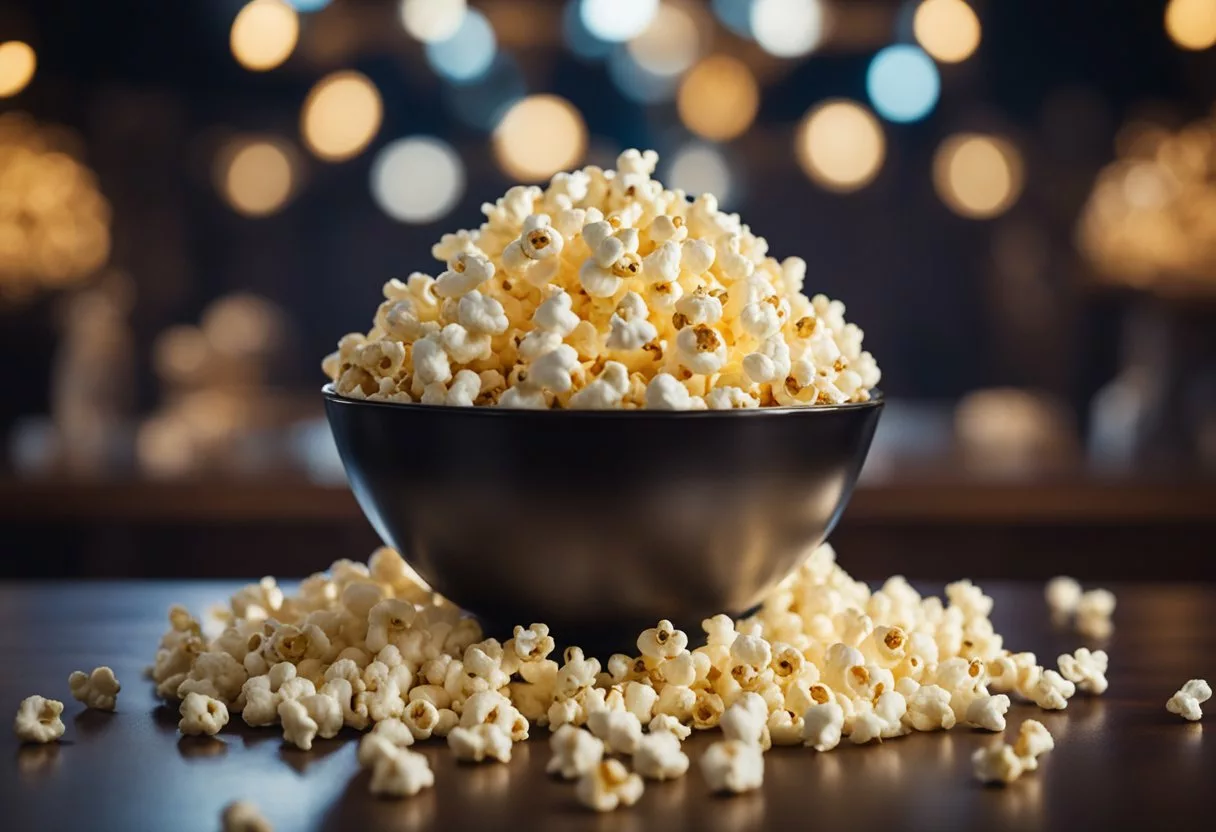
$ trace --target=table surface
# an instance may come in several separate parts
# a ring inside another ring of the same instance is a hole
[[[1216,587],[1200,585],[1118,587],[1117,631],[1109,643],[1111,689],[1100,699],[1078,695],[1064,712],[1045,712],[1017,703],[1009,714],[1011,738],[1022,719],[1032,716],[1047,724],[1057,743],[1038,771],[1005,788],[982,787],[970,777],[970,754],[994,736],[969,730],[911,736],[873,746],[848,746],[823,755],[797,747],[767,753],[763,791],[730,798],[710,797],[695,761],[712,736],[696,735],[685,746],[694,764],[687,777],[665,784],[650,783],[637,807],[598,817],[577,806],[573,786],[546,778],[547,733],[517,746],[510,765],[457,766],[444,744],[421,745],[436,774],[436,787],[405,801],[379,800],[367,794],[368,776],[356,767],[354,733],[317,741],[311,754],[284,747],[274,729],[248,729],[238,718],[215,739],[178,737],[176,711],[159,704],[141,673],[155,649],[169,603],[183,602],[199,613],[232,592],[230,583],[0,584],[0,712],[13,715],[20,700],[33,693],[64,700],[67,731],[60,744],[21,747],[8,731],[0,739],[0,830],[216,830],[221,807],[237,797],[255,801],[279,830],[381,829],[696,830],[703,832],[767,828],[876,829],[1012,829],[1193,828],[1216,810],[1216,735],[1206,740],[1203,723],[1189,724],[1165,711],[1164,702],[1187,678],[1216,678],[1216,630],[1209,621],[1216,604]],[[993,618],[1011,648],[1035,650],[1042,660],[1080,645],[1079,636],[1050,626],[1038,585],[1007,584],[984,587],[998,600]],[[109,664],[124,684],[117,713],[87,712],[67,694],[69,672]]]

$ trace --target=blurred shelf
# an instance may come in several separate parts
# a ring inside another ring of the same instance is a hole
[[[845,515],[850,525],[916,522],[920,524],[1053,524],[1216,523],[1216,481],[1104,480],[1086,477],[1037,481],[1005,481],[918,474],[859,484]],[[198,480],[194,482],[0,480],[0,523],[44,523],[51,521],[70,523],[143,524],[206,523],[331,523],[363,520],[357,504],[346,486],[321,486],[298,480]]]

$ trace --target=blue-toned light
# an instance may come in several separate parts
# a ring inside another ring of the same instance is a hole
[[[679,76],[666,76],[651,72],[640,65],[626,48],[618,48],[610,57],[608,63],[608,73],[615,86],[629,99],[642,104],[651,104],[674,98]]]
[[[287,0],[288,4],[294,7],[297,11],[305,13],[314,12],[321,10],[330,4],[331,0]]]
[[[712,0],[712,10],[724,26],[737,35],[748,38],[752,37],[751,22],[751,10],[754,0]]]
[[[614,42],[625,42],[640,34],[650,25],[658,10],[659,4],[658,0],[580,0],[579,11],[584,26],[595,36],[603,40]]]
[[[565,43],[577,57],[587,60],[599,60],[608,56],[614,49],[616,44],[598,38],[585,26],[580,13],[578,0],[570,0],[563,11],[562,30]]]
[[[932,111],[940,96],[940,76],[932,59],[920,48],[909,45],[893,45],[880,50],[872,60],[867,72],[867,92],[874,109],[884,118],[890,121],[903,123],[917,121]]]
[[[444,94],[444,103],[457,119],[472,127],[489,132],[501,121],[503,116],[511,106],[527,94],[527,88],[523,75],[515,61],[508,55],[500,53],[495,59],[490,70],[479,80],[465,85],[448,87]]]
[[[428,62],[437,73],[455,83],[468,83],[481,78],[492,66],[497,50],[496,39],[491,24],[482,13],[474,9],[469,9],[456,33],[446,40],[426,44],[425,50]]]

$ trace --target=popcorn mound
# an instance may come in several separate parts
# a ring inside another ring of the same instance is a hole
[[[872,355],[862,350],[863,330],[844,321],[844,305],[819,294],[809,300],[802,292],[807,263],[795,256],[779,261],[767,255],[768,245],[735,215],[719,211],[716,198],[708,193],[693,200],[651,178],[658,157],[654,151],[627,150],[618,157],[616,171],[592,167],[555,175],[547,188],[515,186],[494,203],[481,206],[488,220],[478,228],[444,235],[431,254],[447,267],[437,278],[418,272],[387,283],[370,332],[346,334],[321,366],[339,394],[350,398],[443,405],[529,408],[698,410],[836,404],[867,401],[881,374]]]
[[[315,737],[333,737],[343,726],[369,732],[360,744],[359,763],[373,770],[372,792],[397,797],[415,794],[435,781],[424,756],[408,750],[413,743],[444,736],[459,759],[472,762],[509,761],[511,747],[542,727],[552,731],[550,773],[578,782],[578,798],[595,811],[631,805],[642,795],[643,781],[682,777],[690,765],[679,744],[694,730],[720,728],[724,738],[702,753],[698,766],[714,791],[742,792],[762,785],[764,752],[774,745],[803,746],[826,753],[845,739],[861,744],[962,725],[1003,732],[1011,694],[1049,709],[1064,708],[1077,689],[1098,694],[1105,690],[1106,653],[1082,649],[1059,660],[1060,673],[1040,665],[1032,653],[1010,653],[990,622],[993,600],[967,579],[947,586],[945,600],[921,596],[899,575],[874,592],[836,565],[834,550],[825,543],[769,597],[755,616],[736,622],[721,614],[702,622],[707,644],[690,650],[688,636],[664,620],[637,637],[638,655],[615,654],[602,663],[573,645],[554,658],[555,642],[546,625],[517,626],[506,643],[485,636],[477,622],[428,588],[395,551],[381,547],[365,566],[345,559],[303,581],[297,595],[287,596],[271,577],[241,589],[219,613],[226,628],[208,640],[198,620],[176,606],[149,673],[162,697],[182,700],[183,732],[212,734],[239,715],[250,727],[282,724],[285,740],[307,751]],[[1037,757],[1052,747],[1045,727],[1028,719],[1015,746],[1003,744],[975,754],[976,777],[1001,784],[1037,767]]]

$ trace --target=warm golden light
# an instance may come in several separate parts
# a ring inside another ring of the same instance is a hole
[[[295,9],[282,0],[253,0],[240,10],[233,22],[230,35],[230,44],[233,55],[240,64],[251,71],[267,71],[281,65],[291,54],[297,44],[299,33],[299,20]]]
[[[28,44],[20,41],[8,41],[0,45],[0,98],[15,96],[25,88],[32,79],[36,69],[36,54]]]
[[[688,69],[700,56],[702,47],[701,34],[697,22],[689,11],[682,7],[665,2],[659,9],[649,26],[639,35],[630,41],[627,48],[636,63],[649,72],[663,76],[677,75]]]
[[[367,77],[355,71],[339,71],[324,78],[313,87],[304,104],[301,121],[301,131],[305,142],[311,151],[321,159],[332,162],[343,161],[359,154],[372,141],[379,129],[382,117],[382,101],[376,88]]]
[[[494,132],[493,143],[498,163],[507,174],[522,181],[541,181],[559,171],[571,168],[583,157],[587,142],[587,130],[580,112],[566,99],[552,95],[534,95],[520,100],[509,109]]]
[[[285,205],[292,192],[294,173],[291,159],[282,147],[269,141],[242,141],[227,149],[217,157],[217,182],[224,197],[236,212],[252,217],[260,217],[275,213]]]
[[[1206,49],[1216,44],[1216,0],[1171,0],[1165,11],[1164,25],[1167,33],[1174,42],[1182,48],[1196,51]]]
[[[914,34],[918,42],[926,52],[939,61],[946,63],[958,63],[970,57],[978,47],[981,37],[981,27],[979,19],[971,7],[962,0],[924,0],[916,10],[913,22]]]
[[[725,141],[736,137],[746,131],[755,118],[759,104],[759,89],[754,76],[745,64],[735,58],[724,55],[715,55],[702,60],[685,76],[678,91],[677,106],[680,118],[691,131],[705,138],[716,141]]]
[[[866,108],[850,100],[832,100],[820,104],[806,115],[797,134],[795,148],[797,158],[806,172],[816,183],[829,190],[847,192],[862,188],[875,178],[885,158],[885,138],[877,118]]]
[[[409,34],[420,41],[431,43],[443,41],[455,35],[462,23],[467,12],[467,0],[402,0],[399,12],[402,24]]]
[[[986,219],[1002,214],[1015,203],[1022,189],[1023,166],[1019,152],[1008,140],[995,136],[976,134],[958,134],[948,138],[939,146],[934,159],[934,184],[939,195],[950,209],[961,216],[977,219]]]

